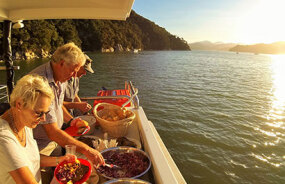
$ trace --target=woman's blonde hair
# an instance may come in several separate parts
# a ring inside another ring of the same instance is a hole
[[[28,74],[20,79],[17,83],[11,94],[10,99],[10,106],[15,108],[16,104],[16,100],[18,99],[22,99],[24,108],[34,108],[34,106],[38,99],[40,95],[44,95],[51,99],[51,102],[54,98],[54,95],[52,90],[48,83],[47,79],[44,77],[34,74]]]
[[[68,64],[73,65],[80,64],[81,66],[85,64],[86,59],[84,54],[81,49],[72,42],[70,42],[58,48],[57,48],[52,57],[52,62],[56,62],[55,63],[60,61],[63,60]]]

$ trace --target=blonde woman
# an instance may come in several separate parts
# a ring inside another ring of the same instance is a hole
[[[0,119],[0,168],[0,184],[21,183],[41,183],[40,167],[55,166],[60,162],[64,160],[69,160],[76,159],[73,157],[69,157],[65,156],[61,157],[49,157],[40,155],[36,141],[33,138],[33,134],[32,129],[36,127],[41,121],[45,121],[51,102],[54,98],[53,92],[49,86],[48,82],[44,78],[37,75],[26,75],[18,81],[10,97],[10,104],[11,108],[2,115]]]

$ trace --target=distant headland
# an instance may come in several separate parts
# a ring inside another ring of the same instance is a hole
[[[200,41],[202,42],[198,42],[190,43],[189,46],[190,46],[192,50],[212,50],[229,51],[238,52],[236,53],[243,52],[248,52],[258,54],[285,54],[285,42],[276,42],[268,44],[261,43],[257,44],[248,45],[244,45],[233,43],[229,43],[215,42],[215,43],[208,41]]]
[[[189,45],[192,50],[212,50],[227,51],[232,48],[236,46],[238,44],[232,43],[215,42],[205,41],[202,41],[198,42],[190,43]]]
[[[268,44],[260,43],[262,44],[246,45],[237,45],[229,50],[229,51],[240,52],[251,52],[257,54],[257,53],[268,54],[285,54],[285,42],[276,42],[274,43]]]

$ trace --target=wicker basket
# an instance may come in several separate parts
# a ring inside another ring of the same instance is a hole
[[[115,121],[109,121],[101,118],[110,111],[115,110],[121,110],[121,107],[119,106],[107,103],[100,103],[96,105],[93,110],[93,113],[100,125],[103,131],[103,132],[107,132],[110,135],[108,136],[114,137],[116,138],[125,136],[127,133],[129,125],[132,123],[135,118],[135,113],[131,111],[130,110],[131,114],[132,115],[127,118],[121,120]],[[99,109],[99,110],[96,109],[100,108]]]

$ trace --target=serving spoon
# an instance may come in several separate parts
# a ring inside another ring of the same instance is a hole
[[[122,167],[112,164],[107,164],[106,162],[104,166],[106,166],[110,168],[119,169]]]
[[[110,164],[106,163],[106,159],[104,159],[105,163],[106,164],[102,166],[106,166],[110,168],[115,168],[120,169],[122,167],[112,164]]]

